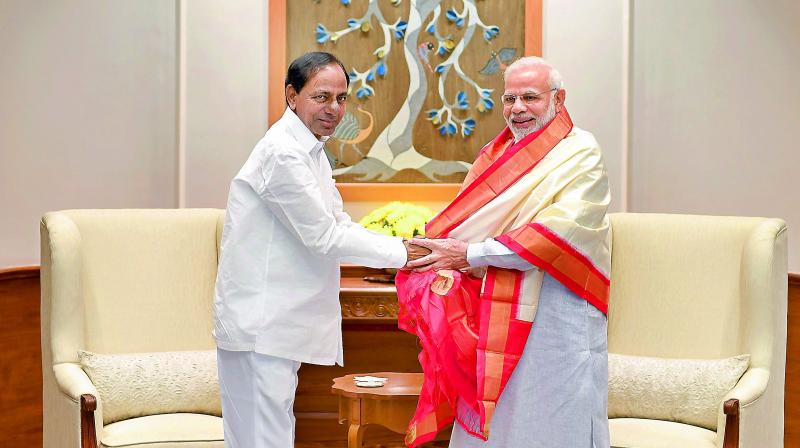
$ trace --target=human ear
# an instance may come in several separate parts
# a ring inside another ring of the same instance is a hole
[[[296,108],[296,102],[298,93],[295,89],[293,85],[289,84],[285,89],[285,95],[286,101],[290,109],[294,111]]]
[[[556,112],[560,112],[560,111],[564,106],[565,99],[566,97],[566,93],[565,89],[559,89],[556,93],[555,98],[554,96]]]

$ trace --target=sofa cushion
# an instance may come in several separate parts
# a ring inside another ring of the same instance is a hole
[[[609,419],[609,425],[612,448],[695,448],[717,448],[716,441],[717,436],[716,432],[690,425],[673,422],[628,418]]]
[[[198,414],[176,413],[139,417],[121,421],[104,426],[99,438],[103,447],[140,447],[174,448],[191,446],[193,448],[223,448],[223,423],[220,417]]]
[[[104,424],[141,416],[181,412],[216,415],[221,415],[221,411],[215,351],[191,351],[123,354],[98,354],[79,350],[81,365],[98,391]]]
[[[749,355],[742,355],[724,359],[710,360],[688,359],[669,359],[609,354],[609,418],[629,417],[673,421],[699,426],[716,431],[717,418],[724,397],[736,384],[749,365]]]

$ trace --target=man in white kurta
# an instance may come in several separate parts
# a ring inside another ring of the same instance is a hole
[[[342,118],[347,97],[347,77],[343,66],[331,54],[310,52],[290,64],[286,82],[287,108],[282,118],[267,131],[231,183],[223,234],[216,287],[214,336],[217,344],[225,442],[227,448],[293,447],[294,443],[293,404],[300,362],[326,365],[343,364],[340,303],[338,298],[341,261],[376,267],[401,267],[407,262],[407,250],[402,239],[375,234],[352,222],[343,210],[341,198],[334,184],[331,168],[323,150],[323,143]]]

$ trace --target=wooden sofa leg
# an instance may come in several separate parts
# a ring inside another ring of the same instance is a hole
[[[738,399],[730,399],[724,402],[723,409],[724,413],[726,416],[724,441],[723,442],[723,448],[739,448],[739,423],[740,419],[739,415],[740,409],[740,404]]]
[[[97,402],[96,397],[90,394],[84,394],[80,396],[81,419],[81,448],[97,448],[97,442],[95,425],[94,412],[97,406]]]

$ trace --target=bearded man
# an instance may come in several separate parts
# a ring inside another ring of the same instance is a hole
[[[450,447],[555,447],[584,448],[610,447],[607,413],[607,312],[611,258],[609,221],[606,214],[611,197],[601,151],[592,133],[574,127],[564,105],[566,94],[559,72],[541,58],[525,57],[506,68],[502,111],[508,126],[480,152],[456,199],[426,227],[428,239],[414,239],[413,243],[432,250],[431,254],[407,264],[416,271],[398,282],[402,316],[408,316],[406,328],[419,335],[423,343],[422,364],[431,387],[423,387],[420,405],[409,428],[408,441],[412,447],[424,442],[455,417]],[[414,277],[429,282],[436,295],[411,287]],[[466,294],[450,297],[456,289],[465,291],[474,283],[474,304]],[[463,367],[461,371],[443,376],[455,363]],[[468,375],[472,377],[473,390],[465,386]],[[425,303],[412,298],[424,294]],[[454,277],[456,286],[447,293]]]

